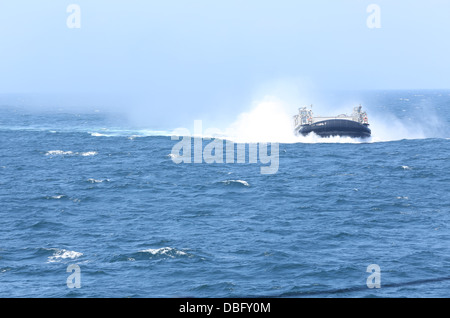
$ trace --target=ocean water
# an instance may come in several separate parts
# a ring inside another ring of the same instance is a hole
[[[362,100],[371,120],[373,136],[370,140],[304,138],[288,136],[279,140],[279,168],[276,174],[261,175],[261,163],[173,163],[172,147],[179,141],[172,140],[169,132],[137,129],[118,122],[102,111],[43,110],[2,103],[0,112],[0,297],[450,297],[450,132],[450,91],[388,91],[367,93]],[[367,267],[373,263],[379,266],[380,288],[367,288]],[[80,288],[69,288],[70,265],[78,265]]]

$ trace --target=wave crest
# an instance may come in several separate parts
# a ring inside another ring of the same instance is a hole
[[[116,261],[137,261],[157,259],[173,259],[185,257],[193,257],[193,255],[181,250],[175,248],[169,247],[158,248],[152,249],[152,248],[141,250],[140,251],[128,254],[122,254],[114,256],[111,261],[115,262]]]
[[[83,254],[84,253],[62,249],[58,249],[54,248],[49,250],[53,251],[53,255],[48,257],[48,262],[51,263],[58,262],[62,260],[68,259],[73,260],[82,256]]]
[[[85,157],[90,156],[94,156],[98,154],[99,153],[95,151],[79,152],[68,151],[58,150],[50,150],[45,153],[46,156],[75,156],[77,155]]]
[[[220,182],[226,185],[239,185],[247,187],[250,187],[250,185],[247,181],[243,180],[224,180],[226,181],[222,181]]]

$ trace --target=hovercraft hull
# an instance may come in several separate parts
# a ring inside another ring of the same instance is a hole
[[[305,136],[311,133],[314,133],[321,137],[342,136],[346,137],[361,138],[367,138],[371,136],[371,131],[368,127],[368,124],[362,124],[358,122],[352,120],[340,119],[330,119],[328,120],[320,121],[310,124],[302,125],[298,130],[298,134]]]

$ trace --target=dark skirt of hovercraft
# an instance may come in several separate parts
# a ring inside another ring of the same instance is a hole
[[[363,124],[351,120],[337,119],[331,119],[327,120],[321,121],[308,125],[303,125],[299,128],[298,133],[305,136],[313,132],[321,137],[339,136],[361,138],[366,138],[371,136],[371,131],[368,127],[368,124]]]

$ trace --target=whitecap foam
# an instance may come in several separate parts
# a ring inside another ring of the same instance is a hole
[[[135,140],[133,139],[141,137],[158,136],[170,136],[170,131],[157,131],[145,129],[129,130],[131,129],[103,129],[106,132],[89,132],[90,135],[96,137],[125,137],[130,140]]]
[[[170,247],[162,247],[164,248],[152,249],[148,249],[139,251],[139,252],[144,253],[148,253],[152,255],[160,255],[167,256],[171,258],[173,258],[176,256],[185,256],[188,254],[184,252]]]
[[[75,154],[71,151],[56,150],[52,150],[45,153],[46,156],[63,155],[70,155]]]
[[[106,181],[107,182],[111,181],[109,180],[111,179],[99,179],[89,178],[87,181],[91,183],[101,183]]]
[[[402,165],[401,168],[405,170],[411,170],[411,167],[404,165]]]
[[[47,156],[58,156],[71,155],[90,156],[94,156],[98,154],[99,153],[95,151],[79,152],[68,151],[60,150],[50,150],[52,151],[48,151],[44,154]]]
[[[92,136],[95,137],[108,137],[110,136],[105,134],[94,132],[89,134]]]
[[[221,182],[227,185],[234,184],[242,184],[244,186],[249,187],[250,185],[247,181],[243,180],[226,180]]]
[[[82,156],[94,156],[98,154],[98,152],[94,151],[90,151],[86,152],[84,152],[78,153]]]
[[[50,263],[57,262],[61,260],[67,259],[71,259],[72,260],[77,258],[83,255],[83,253],[79,252],[62,249],[51,249],[55,251],[54,252],[52,256],[48,257],[48,262]]]

